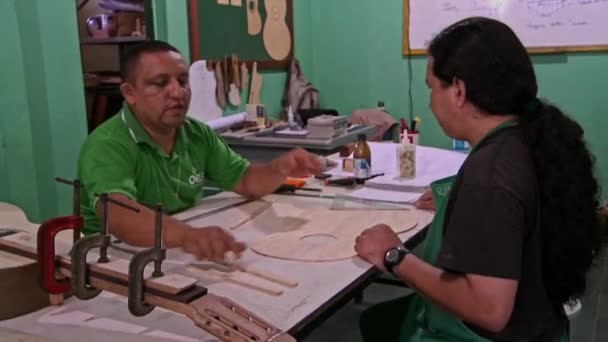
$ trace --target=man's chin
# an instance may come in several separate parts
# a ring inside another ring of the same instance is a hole
[[[174,113],[168,112],[170,113],[165,113],[165,114],[162,119],[163,124],[167,126],[172,128],[176,128],[180,127],[183,123],[185,119],[186,115],[186,113]]]

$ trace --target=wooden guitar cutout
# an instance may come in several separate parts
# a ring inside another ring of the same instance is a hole
[[[247,19],[248,35],[256,35],[260,33],[262,28],[262,22],[259,10],[258,3],[259,0],[247,0]]]
[[[267,15],[265,24],[264,25],[263,40],[269,56],[275,60],[284,60],[289,54],[291,50],[291,37],[289,28],[286,22],[287,7],[286,0],[264,0]]]
[[[263,255],[283,259],[306,261],[332,261],[350,258],[356,255],[354,247],[356,237],[364,230],[378,224],[388,224],[397,234],[414,228],[417,224],[417,214],[415,210],[334,210],[314,209],[306,211],[304,216],[298,215],[299,220],[306,220],[298,229],[287,232],[282,232],[269,235],[255,242],[250,248],[256,252]],[[270,226],[273,222],[258,222],[255,218],[252,224]],[[287,209],[280,209],[284,214]],[[263,218],[263,214],[257,218]]]

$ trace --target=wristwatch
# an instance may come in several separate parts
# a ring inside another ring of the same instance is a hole
[[[393,270],[395,266],[401,263],[401,262],[406,255],[410,253],[408,249],[401,245],[390,249],[385,252],[384,261],[384,265],[386,269],[390,272],[394,274]]]

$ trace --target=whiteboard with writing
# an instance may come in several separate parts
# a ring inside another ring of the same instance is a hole
[[[426,49],[431,39],[445,27],[463,18],[474,16],[481,16],[493,18],[506,23],[514,30],[527,48],[532,48],[564,50],[579,50],[608,49],[608,0],[404,0],[406,20],[404,35],[404,52],[408,52],[408,45],[414,52]]]

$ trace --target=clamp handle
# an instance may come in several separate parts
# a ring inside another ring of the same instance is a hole
[[[61,231],[70,229],[75,230],[80,230],[84,224],[84,219],[80,216],[64,216],[49,219],[42,223],[37,232],[37,244],[38,260],[41,270],[41,280],[42,286],[48,293],[55,294],[63,293],[69,289],[71,283],[66,279],[55,279],[56,272],[55,257],[55,237]]]

